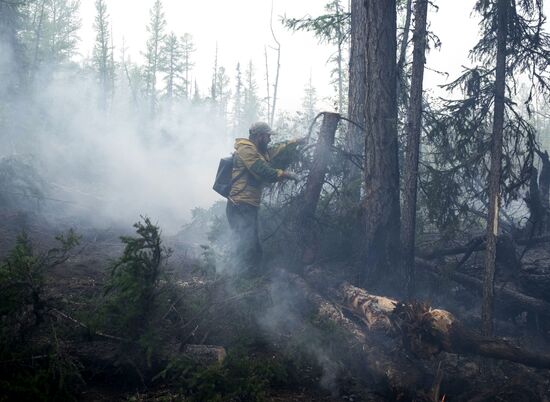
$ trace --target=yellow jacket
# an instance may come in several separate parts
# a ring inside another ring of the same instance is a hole
[[[229,199],[235,203],[244,203],[259,207],[264,184],[280,181],[284,169],[291,162],[293,154],[296,148],[296,141],[289,141],[269,147],[267,153],[263,154],[259,151],[253,142],[244,138],[237,138],[235,144],[235,154],[232,175],[234,182],[230,192]]]

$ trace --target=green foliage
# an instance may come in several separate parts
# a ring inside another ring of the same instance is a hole
[[[76,393],[83,382],[81,374],[82,366],[80,362],[65,352],[54,338],[55,343],[45,350],[38,350],[29,348],[8,354],[1,353],[3,361],[0,367],[0,388],[4,392],[0,397],[0,401],[16,400],[21,401],[77,401]],[[50,335],[55,338],[55,334]]]
[[[291,358],[287,356],[282,357],[277,355],[257,356],[250,356],[241,351],[236,351],[228,354],[223,363],[205,367],[193,363],[187,360],[173,360],[169,366],[155,377],[156,381],[160,380],[174,384],[179,384],[181,394],[188,396],[191,401],[203,402],[209,401],[213,402],[222,401],[265,401],[269,388],[282,388],[295,385],[299,369]]]
[[[169,99],[173,98],[176,94],[181,92],[184,89],[181,83],[183,79],[182,75],[184,71],[183,46],[180,39],[172,32],[166,36],[162,45],[162,52],[161,56],[162,60],[160,71],[165,73],[164,80],[166,84],[166,97]]]
[[[105,313],[109,325],[113,327],[122,335],[140,343],[145,349],[149,349],[150,342],[154,332],[151,325],[160,304],[160,282],[165,276],[165,261],[172,252],[162,245],[160,229],[151,223],[150,219],[142,216],[143,222],[134,223],[138,237],[122,236],[121,241],[126,245],[123,254],[112,266],[111,273],[105,291],[106,298]]]
[[[150,20],[147,29],[149,36],[146,45],[146,51],[144,55],[146,62],[144,69],[145,92],[150,102],[152,116],[154,115],[157,101],[157,74],[162,70],[166,60],[162,58],[162,44],[166,37],[165,31],[166,23],[165,15],[163,9],[161,0],[156,0],[150,10]]]
[[[75,54],[79,40],[78,31],[81,26],[81,21],[79,16],[80,0],[50,0],[46,1],[25,1],[24,18],[27,24],[22,34],[27,49],[31,67],[35,69],[44,62],[61,63],[66,62]]]
[[[29,327],[35,326],[43,322],[47,304],[43,296],[44,276],[45,272],[66,261],[69,257],[69,251],[79,243],[79,236],[71,229],[67,234],[57,236],[56,240],[60,243],[60,247],[52,248],[46,253],[35,255],[29,237],[24,233],[17,237],[16,244],[0,267],[0,312],[4,324],[0,330],[0,339],[4,342],[9,342],[15,335],[22,336]]]
[[[334,43],[338,41],[344,41],[349,35],[350,13],[342,12],[341,5],[339,0],[335,0],[325,5],[325,10],[329,13],[315,17],[308,16],[300,19],[294,18],[283,18],[282,23],[289,29],[295,31],[304,31],[313,32],[316,37],[322,42]]]
[[[53,248],[42,254],[36,254],[27,235],[23,234],[18,237],[16,244],[0,267],[0,319],[2,323],[0,330],[0,386],[9,400],[38,400],[59,401],[74,400],[75,389],[82,381],[79,362],[66,352],[62,341],[58,339],[55,326],[48,313],[52,303],[44,295],[44,273],[67,260],[70,250],[78,244],[79,238],[71,229],[67,234],[56,236],[60,246]],[[49,340],[46,344],[31,342],[29,340],[43,337]]]

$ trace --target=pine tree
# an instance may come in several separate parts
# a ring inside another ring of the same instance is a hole
[[[145,69],[145,89],[146,95],[149,100],[151,117],[155,115],[157,103],[157,75],[162,69],[161,47],[165,37],[164,31],[166,26],[166,22],[162,8],[161,0],[156,0],[150,12],[150,21],[147,30],[149,37],[146,44],[146,51],[145,56],[146,60]]]
[[[173,97],[183,90],[186,94],[180,83],[184,69],[184,65],[182,59],[183,53],[181,45],[176,35],[172,31],[166,38],[163,44],[162,51],[162,61],[160,71],[165,73],[164,82],[165,80],[165,94],[168,100],[171,101]]]
[[[226,72],[225,67],[220,66],[216,75],[216,88],[215,92],[217,97],[217,101],[218,109],[223,118],[227,122],[228,107],[231,96],[230,79]]]
[[[240,63],[238,63],[236,68],[235,87],[235,92],[233,98],[233,128],[232,126],[233,135],[236,136],[243,131],[244,126],[243,117],[243,88],[242,75],[241,70]]]
[[[336,106],[339,113],[344,114],[346,108],[345,101],[346,83],[345,62],[344,62],[346,42],[349,37],[350,25],[350,14],[344,11],[341,0],[333,0],[325,5],[325,9],[328,13],[315,17],[308,17],[300,19],[292,18],[285,18],[283,22],[287,28],[294,30],[299,30],[312,31],[320,42],[326,42],[336,46],[336,52],[330,57],[329,62],[333,63],[334,67],[331,71],[331,83],[335,86],[336,92]]]
[[[309,79],[304,89],[304,96],[302,100],[302,106],[307,126],[312,122],[315,117],[317,113],[317,91],[312,82],[312,77],[311,72]]]
[[[525,105],[528,112],[533,98],[529,95],[521,102],[516,101],[517,79],[521,76],[530,86],[530,91],[539,90],[543,96],[548,96],[550,81],[546,73],[550,57],[550,36],[544,30],[544,18],[540,2],[536,0],[517,2],[510,0],[477,0],[475,9],[481,17],[480,30],[480,39],[470,53],[472,61],[479,65],[467,69],[446,88],[453,90],[462,90],[464,98],[444,102],[442,110],[432,111],[426,114],[427,138],[432,149],[425,173],[422,178],[422,187],[427,194],[438,193],[440,197],[431,197],[427,202],[429,217],[443,230],[461,230],[461,222],[479,220],[479,215],[488,217],[484,287],[483,320],[483,329],[488,335],[491,331],[492,315],[495,244],[499,229],[499,210],[509,202],[520,197],[529,183],[533,165],[536,131],[522,115],[518,105]],[[491,168],[486,167],[491,158]]]
[[[402,245],[403,262],[406,280],[408,297],[412,298],[415,286],[414,255],[416,221],[417,189],[420,146],[420,140],[422,125],[423,83],[426,43],[426,35],[428,0],[416,0],[415,11],[415,25],[413,37],[414,46],[411,85],[410,103],[407,120],[407,140],[404,171],[404,179],[401,241]]]
[[[258,89],[254,74],[254,67],[251,60],[245,73],[244,95],[243,104],[243,119],[245,126],[249,125],[258,120],[261,112],[260,101],[257,93]]]
[[[366,130],[368,134],[365,141],[365,204],[364,202],[366,267],[364,281],[390,280],[397,277],[400,224],[398,148],[397,133],[397,107],[396,88],[397,82],[396,59],[396,0],[379,1],[375,0],[366,0],[366,85]]]
[[[183,83],[183,90],[185,98],[189,98],[191,94],[191,90],[190,73],[194,65],[192,61],[192,55],[196,50],[192,39],[192,35],[186,32],[181,39],[181,43],[183,63],[184,78]]]
[[[43,63],[59,64],[68,61],[75,53],[79,39],[78,32],[81,26],[81,21],[79,17],[80,2],[76,0],[41,0],[28,3],[26,12],[28,16],[28,23],[23,33],[24,42],[29,53],[31,76],[38,70]]]
[[[95,4],[96,8],[96,16],[94,26],[96,33],[96,40],[93,53],[93,62],[99,77],[101,92],[101,106],[105,109],[108,95],[112,88],[112,77],[114,68],[113,55],[113,51],[111,41],[111,35],[106,5],[105,0],[96,0]]]
[[[361,127],[365,127],[366,76],[365,63],[366,39],[366,8],[363,0],[351,0],[350,37],[350,42],[348,98],[348,118],[356,124],[349,124],[345,140],[345,149],[349,154],[363,156],[363,151],[365,134]],[[345,195],[348,199],[350,205],[358,204],[360,199],[360,190],[361,172],[358,166],[351,161],[347,161],[345,166],[344,177]]]
[[[200,104],[202,101],[202,97],[201,99],[200,93],[196,79],[194,82],[194,90],[192,99],[192,103],[195,105]]]
[[[345,98],[344,94],[345,90],[345,80],[346,72],[345,74],[344,49],[345,45],[344,40],[344,31],[346,28],[344,21],[344,14],[341,3],[341,0],[335,0],[327,5],[327,11],[333,11],[337,22],[335,25],[335,39],[337,50],[335,54],[329,59],[335,66],[331,72],[333,77],[332,84],[335,86],[337,94],[337,111],[342,114],[345,114]]]
[[[217,96],[218,83],[217,85],[218,73],[218,44],[216,43],[215,53],[214,64],[212,74],[212,78],[211,82],[210,93],[211,101],[216,104],[218,95]]]
[[[44,42],[46,54],[45,56],[46,60],[56,63],[61,63],[66,61],[75,54],[77,45],[79,40],[78,32],[81,26],[81,21],[79,17],[80,0],[48,0],[46,4],[49,6],[48,13],[49,17],[45,28],[47,35]]]
[[[11,96],[19,89],[25,78],[26,63],[25,62],[25,50],[24,45],[21,40],[19,34],[23,27],[23,3],[17,3],[4,1],[0,1],[0,42],[6,46],[3,50],[7,55],[9,59],[13,60],[13,63],[2,63],[1,70],[2,76],[6,77],[16,77],[16,82],[5,82],[0,85],[0,96],[3,96],[5,90]]]

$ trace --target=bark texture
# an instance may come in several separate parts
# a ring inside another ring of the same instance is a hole
[[[541,152],[539,150],[538,154],[541,159],[542,164],[541,171],[539,177],[539,188],[541,195],[541,200],[543,207],[548,215],[549,211],[550,205],[550,159],[547,151]]]
[[[537,150],[537,154],[538,154],[541,160],[542,165],[540,169],[540,173],[538,179],[538,185],[540,197],[542,211],[541,222],[541,232],[548,232],[550,227],[550,159],[547,151],[542,152]]]
[[[417,187],[422,115],[422,98],[425,57],[428,0],[417,0],[415,11],[415,25],[413,37],[414,43],[410,103],[407,119],[407,141],[405,157],[403,203],[402,228],[402,249],[408,297],[412,298],[414,294],[414,254],[416,219]]]
[[[406,7],[405,14],[405,23],[403,29],[403,33],[400,45],[399,56],[397,68],[398,79],[397,84],[397,96],[398,102],[401,101],[406,107],[406,96],[402,96],[405,91],[405,66],[406,62],[407,48],[409,37],[411,21],[412,9],[412,0],[407,0],[405,6]]]
[[[349,97],[348,118],[362,127],[365,127],[365,104],[366,82],[365,58],[366,44],[366,11],[364,0],[351,0],[351,38],[349,68]],[[360,189],[361,171],[359,167],[353,162],[362,160],[357,156],[362,156],[365,137],[363,130],[359,127],[353,124],[349,124],[345,143],[347,152],[353,160],[346,163],[345,183],[348,199],[352,202],[358,203],[360,199]]]
[[[366,0],[366,21],[366,106],[365,110],[366,122],[365,161],[365,193],[364,210],[366,235],[365,244],[366,270],[363,277],[363,282],[378,282],[383,276],[388,279],[398,266],[400,212],[399,207],[399,182],[397,128],[397,111],[396,88],[397,81],[396,66],[396,5],[395,0],[380,1],[376,0]]]
[[[484,335],[491,335],[493,330],[492,314],[493,310],[495,265],[496,255],[496,245],[498,233],[498,221],[500,198],[500,183],[502,159],[503,137],[505,84],[506,64],[507,18],[507,12],[509,0],[498,0],[497,44],[494,113],[491,153],[491,165],[489,177],[489,210],[487,222],[487,243],[485,261],[482,313],[483,331]]]

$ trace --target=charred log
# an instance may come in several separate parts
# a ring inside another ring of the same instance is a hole
[[[372,324],[365,326],[361,325],[361,321],[367,323],[368,319],[357,322],[347,317],[343,310],[323,296],[317,289],[321,281],[315,281],[314,286],[310,286],[311,275],[307,275],[307,281],[300,276],[294,274],[286,273],[292,286],[312,305],[319,316],[334,324],[348,335],[341,338],[346,348],[355,359],[359,358],[361,374],[370,384],[375,384],[375,388],[388,388],[398,393],[414,391],[421,388],[423,379],[431,377],[422,366],[408,359],[406,355],[398,351],[394,341],[389,346],[384,343],[392,340],[384,334],[380,338],[374,330],[385,328],[384,324],[375,320],[374,315],[370,317]]]
[[[510,343],[505,340],[482,336],[467,328],[450,312],[443,310],[430,308],[427,304],[417,303],[402,303],[388,298],[372,295],[364,290],[348,284],[343,284],[340,288],[345,303],[357,314],[366,320],[370,329],[382,329],[386,331],[393,331],[401,335],[404,347],[419,358],[429,358],[443,351],[450,353],[476,355],[515,362],[538,368],[550,368],[550,356],[540,353],[531,352]]]

